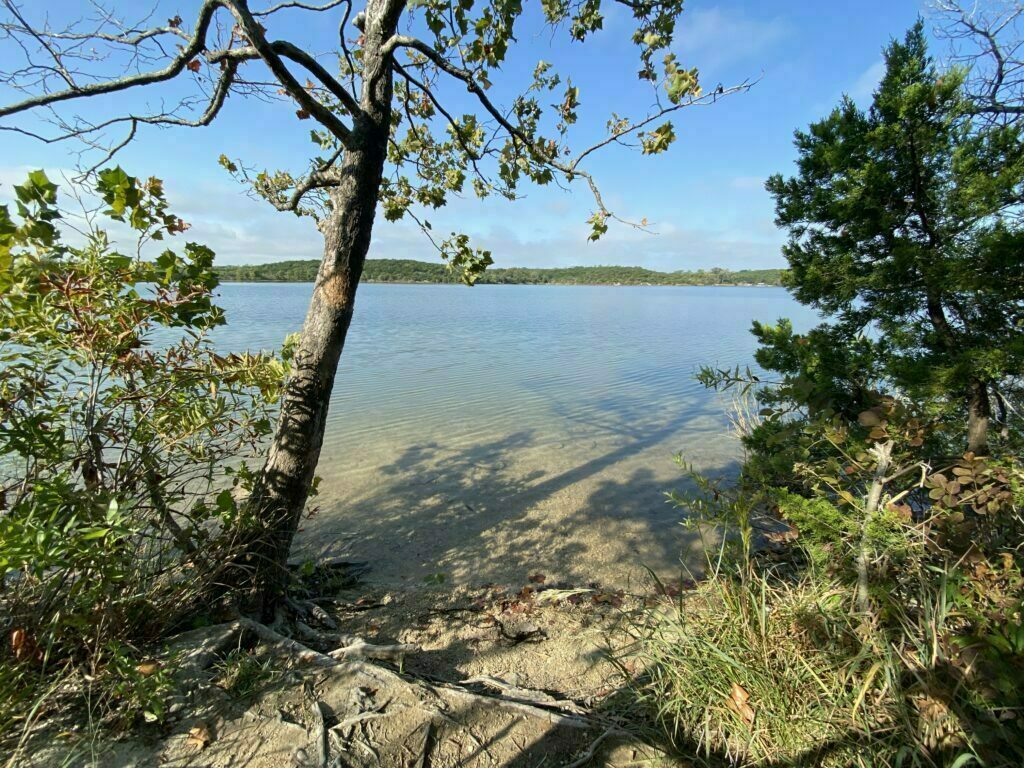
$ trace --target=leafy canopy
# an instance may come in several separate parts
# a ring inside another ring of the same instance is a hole
[[[412,218],[462,279],[471,284],[492,261],[490,253],[472,248],[466,235],[453,232],[447,239],[436,238],[425,213],[445,206],[452,197],[470,193],[480,198],[496,195],[512,200],[520,196],[523,185],[586,182],[594,196],[595,208],[589,219],[591,241],[599,238],[617,216],[607,208],[584,162],[591,153],[613,144],[634,146],[647,156],[665,152],[677,138],[670,114],[683,107],[719,97],[724,89],[705,95],[696,69],[682,67],[670,49],[683,3],[679,0],[619,0],[634,18],[630,38],[639,53],[638,80],[652,90],[654,104],[649,113],[632,119],[611,112],[603,139],[582,147],[572,133],[584,95],[570,76],[556,72],[550,62],[539,61],[517,94],[503,105],[492,92],[493,81],[501,77],[504,94],[516,80],[503,68],[523,24],[524,6],[520,0],[461,1],[415,0],[407,5],[408,25],[420,37],[399,36],[393,50],[395,80],[386,172],[378,202],[387,221]],[[276,207],[320,218],[331,208],[328,179],[346,144],[324,127],[309,133],[317,152],[306,175],[257,170],[222,155],[220,164]],[[553,35],[566,35],[571,43],[583,42],[602,29],[610,2],[598,0],[543,0],[541,21]],[[340,74],[354,90],[363,81],[363,36],[354,39],[350,58],[339,51]],[[351,108],[309,80],[306,87],[341,117],[349,116]],[[469,92],[474,109],[460,114],[451,108],[453,91]],[[300,119],[311,118],[307,109],[296,112]]]

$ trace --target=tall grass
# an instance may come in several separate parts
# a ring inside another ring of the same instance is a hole
[[[632,627],[632,642],[619,658],[641,673],[630,677],[630,693],[654,721],[665,739],[679,755],[711,765],[764,766],[906,766],[970,765],[976,756],[955,711],[958,694],[940,680],[944,662],[937,641],[951,620],[934,591],[901,617],[905,629],[893,637],[867,625],[852,611],[850,590],[820,574],[805,574],[795,579],[783,578],[767,569],[726,567],[712,572],[697,590],[648,610]]]

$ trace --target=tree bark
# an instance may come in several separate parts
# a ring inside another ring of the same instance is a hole
[[[232,577],[230,581],[252,587],[254,600],[252,607],[266,617],[271,616],[287,587],[287,559],[312,484],[323,441],[331,392],[353,312],[356,292],[370,243],[390,130],[393,78],[390,56],[380,54],[381,46],[395,31],[405,0],[371,0],[367,7],[364,25],[362,114],[354,116],[353,147],[347,149],[338,173],[338,185],[330,190],[331,211],[319,224],[324,238],[324,251],[311,300],[282,401],[278,424],[264,466],[255,483],[245,511],[242,538],[242,578]]]
[[[988,435],[990,419],[992,415],[987,383],[980,378],[972,377],[967,385],[967,450],[979,456],[988,454]],[[947,354],[955,355],[958,347],[958,340],[946,317],[944,308],[940,299],[930,292],[927,297],[927,310],[929,318],[939,336],[942,347]]]
[[[979,379],[972,379],[969,385],[968,400],[968,450],[978,456],[987,455],[989,451],[988,444],[988,434],[991,415],[991,405],[986,382]]]

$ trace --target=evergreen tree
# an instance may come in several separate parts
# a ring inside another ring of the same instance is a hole
[[[776,200],[777,223],[790,233],[784,252],[790,266],[789,283],[795,298],[824,312],[852,338],[865,331],[878,337],[880,375],[909,396],[934,403],[945,402],[966,413],[968,450],[987,453],[992,409],[1004,410],[1007,391],[1024,371],[1024,262],[1019,214],[1024,180],[1024,157],[1019,126],[978,123],[970,114],[962,71],[940,73],[929,56],[921,22],[900,41],[893,41],[885,52],[886,72],[866,112],[847,97],[829,116],[797,134],[798,172],[794,178],[771,177],[766,186]]]

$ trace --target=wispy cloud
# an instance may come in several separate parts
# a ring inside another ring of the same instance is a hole
[[[715,73],[731,65],[762,57],[764,53],[788,37],[792,31],[789,23],[780,17],[757,18],[740,9],[726,9],[720,6],[715,6],[685,12],[679,23],[676,48],[686,66],[698,66],[703,72]]]
[[[883,60],[878,60],[865,69],[848,90],[847,93],[851,98],[858,102],[865,102],[871,99],[885,72],[885,64]]]
[[[643,233],[616,223],[598,243],[588,242],[589,228],[568,201],[556,200],[520,202],[513,218],[507,204],[457,200],[435,224],[435,232],[446,234],[452,228],[470,233],[473,245],[491,250],[497,266],[559,266],[616,264],[644,266],[665,271],[714,267],[753,268],[780,266],[780,236],[769,221],[747,221],[741,230],[720,231],[711,228],[681,227],[666,221],[654,223],[657,234]],[[203,243],[214,249],[218,264],[252,264],[295,259],[321,258],[322,240],[311,219],[276,212],[265,203],[247,198],[237,186],[214,183],[199,183],[187,190],[168,184],[170,208],[192,225],[185,235],[159,243],[160,247],[181,248],[187,240]],[[370,251],[370,258],[406,258],[438,262],[439,256],[419,229],[408,221],[391,224],[378,217]],[[10,185],[24,180],[26,168],[0,166],[0,205],[13,197]],[[134,238],[125,225],[101,221],[121,247],[129,247]],[[730,184],[739,189],[759,189],[764,181],[759,177],[736,177]],[[532,221],[532,226],[517,226],[513,221]],[[73,210],[74,201],[64,196],[63,202]],[[539,220],[546,213],[544,226]]]

